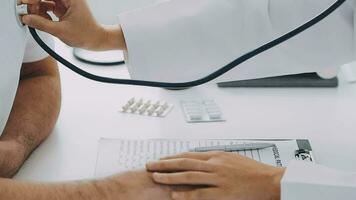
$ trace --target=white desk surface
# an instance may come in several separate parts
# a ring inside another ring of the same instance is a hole
[[[97,148],[97,143],[100,137],[141,139],[150,138],[236,138],[240,139],[263,138],[306,138],[311,140],[317,161],[322,164],[339,169],[356,171],[356,119],[356,84],[341,83],[340,87],[336,89],[246,89],[242,88],[230,89],[219,89],[216,85],[212,84],[182,91],[171,91],[159,89],[96,83],[85,79],[61,67],[63,95],[61,115],[53,133],[44,144],[37,149],[21,169],[16,178],[21,180],[54,181],[85,179],[93,177],[96,160]],[[227,121],[223,123],[213,123],[191,124],[186,123],[178,101],[188,99],[214,99],[222,109]],[[149,99],[165,100],[175,105],[174,110],[164,119],[127,115],[118,112],[119,108],[131,97],[141,97]],[[69,48],[58,43],[57,50],[72,61],[90,71],[116,77],[128,77],[128,73],[124,66],[106,67],[98,67],[82,64],[74,59]]]

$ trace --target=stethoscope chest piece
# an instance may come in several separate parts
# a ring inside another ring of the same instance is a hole
[[[28,4],[21,4],[21,0],[15,0],[16,14],[20,16],[29,14],[29,8]]]

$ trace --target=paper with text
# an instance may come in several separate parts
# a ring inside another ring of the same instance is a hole
[[[277,141],[235,140],[173,140],[163,139],[141,140],[131,140],[109,139],[102,139],[99,141],[99,145],[95,176],[98,177],[103,177],[125,171],[139,169],[143,169],[148,161],[152,161],[167,156],[189,151],[191,149],[195,147],[204,147],[220,145],[239,144],[243,143],[262,142],[275,143],[276,147],[259,150],[233,152],[273,166],[286,166],[290,160],[294,159],[295,152],[298,148],[296,140]]]

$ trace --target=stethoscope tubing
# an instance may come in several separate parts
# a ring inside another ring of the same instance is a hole
[[[196,80],[185,82],[161,82],[140,80],[124,79],[119,79],[107,77],[99,76],[88,72],[76,66],[58,54],[45,43],[39,36],[34,28],[29,27],[29,30],[32,36],[35,40],[41,47],[45,51],[51,56],[59,62],[74,72],[82,76],[91,80],[104,83],[128,85],[141,86],[163,88],[170,89],[174,89],[195,87],[209,82],[221,76],[243,63],[257,56],[262,53],[275,47],[291,39],[312,27],[320,22],[327,17],[332,13],[338,9],[346,0],[338,0],[324,11],[304,24],[285,34],[276,39],[265,44],[245,54],[224,66],[212,73],[202,78]]]

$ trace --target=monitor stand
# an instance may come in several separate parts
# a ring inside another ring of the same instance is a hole
[[[290,75],[266,78],[249,80],[225,82],[218,83],[218,86],[222,88],[246,87],[251,88],[308,88],[333,88],[338,87],[339,82],[337,77],[330,79],[323,79],[318,76],[317,73],[302,73],[304,74]]]

